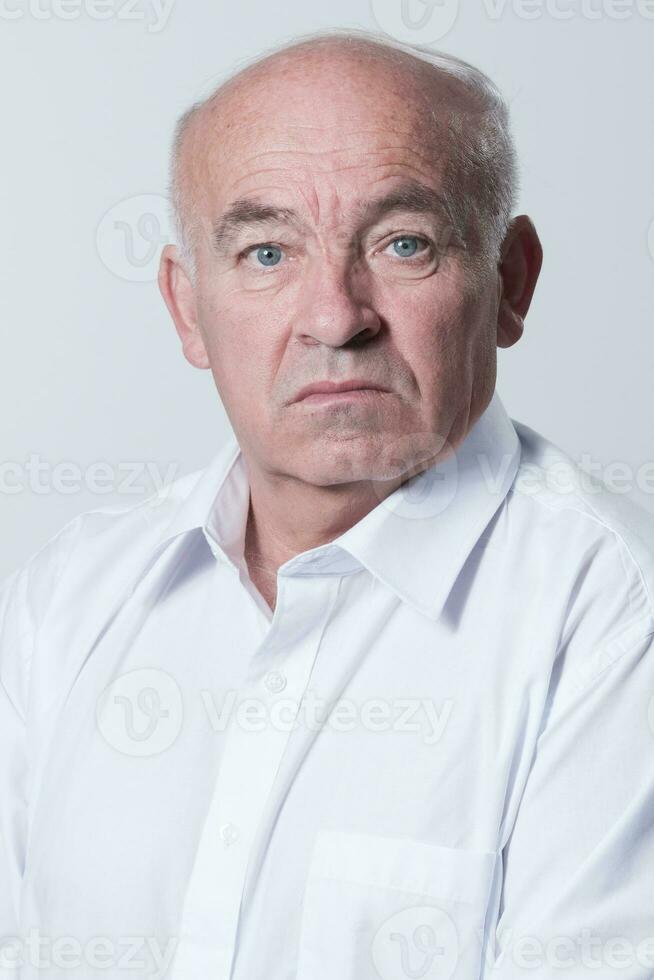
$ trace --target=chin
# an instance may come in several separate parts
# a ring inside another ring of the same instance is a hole
[[[409,468],[409,464],[401,458],[401,453],[393,453],[389,448],[396,444],[398,437],[391,434],[376,435],[368,434],[349,438],[314,440],[307,449],[290,462],[293,470],[302,480],[317,486],[329,486],[363,481],[374,483],[401,480]]]

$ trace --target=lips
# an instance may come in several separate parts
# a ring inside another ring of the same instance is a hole
[[[322,381],[313,383],[301,389],[293,401],[298,402],[312,395],[325,394],[337,394],[341,392],[360,390],[367,390],[388,391],[385,387],[375,381],[364,379],[351,379],[351,380],[339,382],[329,381]]]

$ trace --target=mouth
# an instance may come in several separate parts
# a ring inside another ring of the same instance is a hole
[[[350,404],[365,404],[382,395],[381,389],[367,389],[350,389],[339,392],[323,393],[313,393],[301,399],[298,403],[304,405],[314,407],[314,408]]]
[[[356,402],[373,398],[387,392],[387,389],[375,382],[362,379],[354,379],[349,381],[339,382],[324,381],[314,383],[303,388],[293,400],[293,403],[319,404],[340,403],[348,401]]]

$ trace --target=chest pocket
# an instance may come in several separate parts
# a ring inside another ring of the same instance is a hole
[[[297,980],[477,980],[480,974],[485,920],[497,857],[496,852],[449,848],[408,838],[323,830],[318,833],[311,858],[303,904]]]

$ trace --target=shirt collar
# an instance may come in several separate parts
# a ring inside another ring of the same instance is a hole
[[[281,566],[280,574],[321,572],[346,573],[364,567],[402,599],[433,620],[438,618],[463,564],[508,493],[519,466],[521,442],[496,390],[488,406],[450,457],[418,475],[383,500],[359,522],[331,542],[303,553]],[[202,530],[216,557],[244,570],[243,547],[250,489],[240,448],[233,433],[219,452],[195,478],[191,491],[184,497],[164,531],[162,542],[189,531]]]

